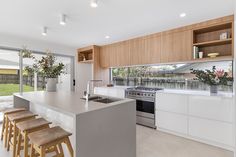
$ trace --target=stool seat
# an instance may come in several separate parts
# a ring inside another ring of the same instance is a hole
[[[26,109],[24,108],[13,108],[9,109],[5,110],[4,109],[3,114],[9,114],[18,112],[22,111],[26,111]]]
[[[8,119],[11,121],[15,121],[26,118],[37,116],[37,114],[35,114],[29,111],[23,111],[21,112],[15,113],[8,115]]]
[[[32,143],[38,146],[40,146],[51,143],[51,142],[64,138],[72,135],[71,133],[67,132],[60,127],[58,126],[56,127],[50,128],[39,131],[29,134],[29,138]]]
[[[46,120],[42,118],[37,118],[39,119],[34,119],[26,121],[20,122],[16,124],[17,128],[21,131],[25,131],[35,129],[41,126],[48,125],[52,123],[50,122],[49,122]]]

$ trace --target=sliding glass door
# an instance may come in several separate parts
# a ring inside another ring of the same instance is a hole
[[[8,49],[0,49],[0,123],[2,120],[2,113],[5,109],[13,107],[13,93],[25,92],[40,91],[45,90],[46,86],[46,78],[39,73],[35,73],[32,69],[34,62],[31,58],[23,58],[20,54],[20,50]],[[74,57],[69,56],[55,55],[58,62],[62,62],[65,66],[64,72],[58,79],[58,83],[57,87],[58,91],[69,91],[73,90],[73,84],[72,84],[74,77]],[[36,52],[32,54],[35,58],[37,60],[41,59],[46,53]]]
[[[13,93],[19,92],[20,88],[20,76],[19,57],[19,51],[3,50],[0,49],[0,123],[2,120],[2,111],[13,106]]]

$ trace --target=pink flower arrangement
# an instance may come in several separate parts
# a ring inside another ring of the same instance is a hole
[[[220,70],[216,70],[215,73],[216,77],[219,78],[223,77],[225,74],[224,70],[218,69]]]

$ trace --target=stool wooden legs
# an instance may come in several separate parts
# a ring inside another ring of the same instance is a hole
[[[31,144],[31,152],[30,157],[35,157],[35,151],[34,146],[35,145]]]
[[[63,149],[61,144],[58,144],[58,146],[59,150],[61,155],[62,153],[61,157],[64,157],[64,154]]]
[[[64,157],[64,154],[63,149],[61,144],[64,143],[65,143],[69,151],[70,155],[70,157],[74,157],[74,154],[73,149],[71,143],[69,139],[69,137],[64,137],[66,138],[56,141],[52,142],[54,143],[45,144],[47,145],[38,146],[33,143],[31,145],[31,156],[29,157],[35,157],[35,155],[36,151],[39,155],[40,153],[40,157],[45,157],[46,153],[51,152],[52,152],[52,149],[55,153],[56,151],[56,156],[54,157]],[[58,151],[59,148],[59,153]]]
[[[5,121],[6,120],[5,124],[5,128],[4,141],[4,146],[6,149],[7,145],[8,137],[9,125],[9,121],[7,117],[6,117]]]
[[[16,127],[16,122],[14,122],[13,129],[14,129],[13,132],[14,130],[13,135],[13,157],[17,156],[16,155],[16,147],[17,139],[17,135],[18,131]]]
[[[8,122],[9,126],[9,131],[7,141],[6,139],[7,145],[7,151],[11,150],[10,149],[10,145],[12,134],[12,128],[13,126],[9,123]]]
[[[45,157],[45,153],[46,154],[44,146],[41,146],[40,149],[40,157]]]
[[[66,144],[68,149],[70,153],[70,156],[73,157],[74,157],[73,150],[71,143],[68,137],[67,137],[64,142],[66,143],[64,144]]]
[[[1,135],[1,142],[3,140],[3,136],[5,131],[5,126],[6,120],[5,115],[4,113],[3,118],[2,130]]]

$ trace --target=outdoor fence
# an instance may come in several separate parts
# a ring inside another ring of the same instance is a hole
[[[113,83],[114,85],[127,86],[145,86],[162,88],[171,89],[181,89],[200,90],[209,90],[209,86],[208,85],[193,79],[175,78],[166,78],[162,77],[158,78],[140,78],[142,77],[137,78],[131,77],[127,78],[113,77]],[[233,91],[233,87],[232,84],[230,84],[226,86],[219,86],[218,90],[219,89],[221,91]]]
[[[0,74],[0,84],[19,84],[19,81],[20,77],[17,73],[17,75],[11,74]],[[34,87],[34,76],[23,76],[23,84],[26,85],[33,87]],[[44,77],[40,76],[38,76],[37,79],[37,84],[38,88],[45,89],[45,87],[46,81]]]

